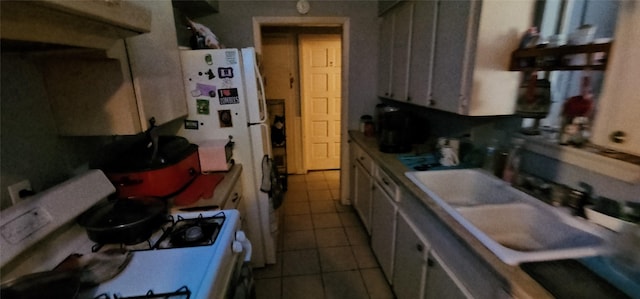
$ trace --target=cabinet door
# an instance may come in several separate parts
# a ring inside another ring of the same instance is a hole
[[[607,72],[605,76],[604,89],[598,107],[597,117],[594,130],[594,143],[640,156],[640,134],[637,117],[640,110],[640,94],[637,90],[637,81],[640,76],[640,59],[637,50],[640,45],[640,39],[637,34],[640,27],[640,4],[622,1],[620,5],[615,41],[613,45]]]
[[[362,221],[368,233],[371,234],[371,227],[370,223],[371,215],[371,203],[372,183],[372,179],[368,172],[358,163],[356,163],[355,172],[355,201],[354,206]]]
[[[457,282],[457,278],[450,273],[446,266],[437,255],[435,252],[431,251],[428,263],[428,267],[426,283],[426,294],[428,298],[466,299],[473,298],[466,289]]]
[[[436,15],[436,1],[416,1],[414,9],[414,14],[411,39],[411,53],[409,69],[409,85],[408,98],[413,104],[430,107],[432,95],[431,93],[433,77],[434,47],[435,43]]]
[[[372,195],[371,238],[371,247],[389,283],[392,283],[394,267],[394,252],[397,208],[393,200],[377,182],[373,186]]]
[[[472,1],[468,0],[463,0],[459,1],[438,1],[436,6],[437,12],[433,73],[434,83],[432,87],[433,101],[432,107],[441,110],[457,113],[464,111],[461,107],[463,99],[463,79],[468,57],[470,51],[467,47],[468,41],[471,37],[468,29],[469,24],[472,20],[471,16]]]
[[[409,60],[411,56],[411,34],[414,2],[406,2],[393,9],[394,17],[393,33],[392,46],[393,44],[392,53],[391,84],[391,98],[400,101],[408,101],[408,94]]]
[[[378,96],[382,97],[389,98],[391,93],[391,79],[392,57],[392,51],[393,29],[394,21],[393,14],[387,13],[382,18],[380,25],[379,55],[378,64]]]
[[[425,299],[425,281],[427,274],[427,265],[428,243],[421,238],[413,226],[401,212],[397,218],[397,226],[395,252],[395,270],[393,274],[393,288],[398,299]]]
[[[43,73],[58,131],[62,135],[88,136],[95,135],[133,135],[148,129],[150,117],[155,117],[156,125],[160,125],[187,114],[187,109],[171,1],[135,1],[136,5],[147,7],[152,13],[152,28],[150,33],[116,41],[109,50],[82,50],[78,53],[71,51],[65,55],[48,57],[43,64]]]
[[[153,13],[152,29],[150,33],[125,39],[133,80],[135,92],[140,108],[140,118],[143,131],[149,128],[149,120],[153,117],[156,121],[156,125],[161,125],[182,116],[186,116],[188,111],[186,103],[179,50],[177,46],[177,35],[173,15],[173,8],[170,0],[160,1],[134,1],[135,4],[148,8]]]

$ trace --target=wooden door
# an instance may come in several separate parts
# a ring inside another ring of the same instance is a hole
[[[341,77],[341,36],[333,35],[300,35],[299,39],[301,79],[301,93],[303,118],[303,150],[305,158],[305,169],[310,170],[339,169],[340,165]]]
[[[295,35],[291,33],[270,33],[263,36],[261,69],[265,86],[265,92],[268,99],[283,99],[285,103],[286,153],[287,173],[304,173],[303,168],[301,130],[300,102],[296,100],[299,94],[298,65],[298,53]]]

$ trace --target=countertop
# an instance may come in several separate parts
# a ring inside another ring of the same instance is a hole
[[[225,205],[226,201],[233,190],[234,187],[239,181],[243,168],[241,164],[234,164],[228,172],[216,172],[214,173],[224,174],[224,178],[216,186],[212,197],[201,199],[192,204],[183,206],[174,206],[171,201],[172,211],[180,211],[180,209],[189,208],[195,208],[199,207],[203,208],[210,208],[216,206],[221,210]]]
[[[506,288],[514,298],[556,298],[553,294],[542,286],[540,282],[535,279],[519,266],[514,266],[505,264],[442,208],[407,178],[404,173],[412,170],[407,167],[397,158],[398,154],[380,153],[375,137],[365,137],[362,133],[355,131],[350,131],[350,140],[357,143],[367,152],[380,168],[390,175],[392,179],[402,186],[423,204],[427,209],[431,210],[436,217],[450,229],[454,236],[458,238],[460,242],[468,247],[472,253],[476,255],[479,259],[483,260],[490,270],[504,282]],[[571,277],[566,278],[571,285]]]

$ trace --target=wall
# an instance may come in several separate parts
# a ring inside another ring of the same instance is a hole
[[[219,2],[219,13],[195,19],[195,21],[209,27],[224,45],[231,48],[254,47],[253,24],[253,17],[348,17],[350,26],[349,63],[349,91],[348,98],[349,104],[348,111],[349,115],[348,127],[354,129],[358,127],[359,117],[363,114],[372,114],[377,98],[375,92],[375,87],[377,80],[378,20],[377,13],[377,1],[310,1],[311,9],[307,15],[302,16],[296,12],[296,1],[232,1],[224,0]],[[179,42],[183,46],[188,46],[189,32],[183,22],[184,15],[177,11],[176,20]]]
[[[85,163],[91,158],[92,154],[110,138],[84,137],[62,137],[57,135],[42,76],[37,67],[37,62],[28,55],[2,51],[1,94],[1,101],[0,170],[0,208],[6,208],[10,203],[7,186],[25,179],[29,179],[34,191],[41,191],[67,179],[81,168],[86,167]]]

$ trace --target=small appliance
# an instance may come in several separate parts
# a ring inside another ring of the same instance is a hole
[[[220,171],[228,171],[234,163],[233,158],[233,150],[234,142],[230,140],[218,139],[213,140],[207,140],[199,144],[198,152],[200,161],[200,165],[202,173]]]
[[[380,151],[387,153],[401,153],[411,151],[412,147],[413,135],[412,120],[410,115],[401,110],[401,108],[391,105],[384,105],[377,108],[378,116],[379,135],[378,138],[379,147]]]

